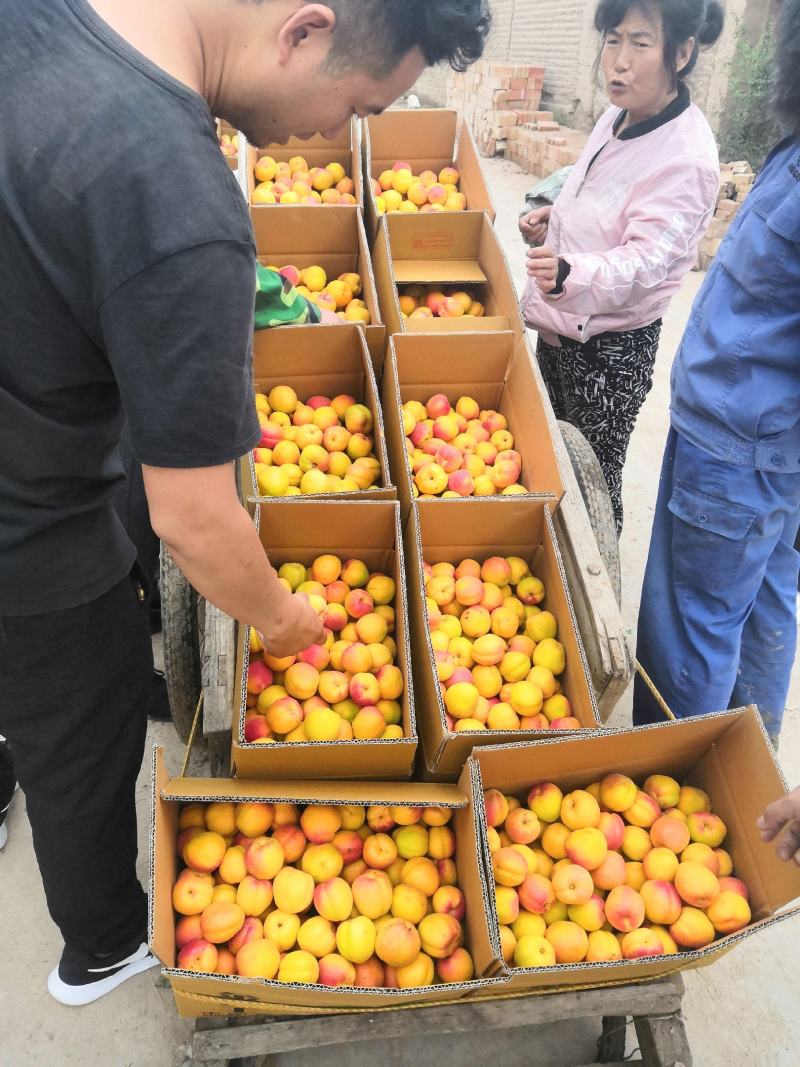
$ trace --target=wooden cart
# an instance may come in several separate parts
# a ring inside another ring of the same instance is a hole
[[[185,1067],[203,1064],[220,1067],[268,1067],[270,1055],[309,1049],[322,1049],[368,1041],[402,1040],[413,1026],[415,1031],[442,1034],[474,1034],[483,1037],[490,1031],[515,1029],[590,1018],[602,1019],[602,1030],[598,1038],[596,1060],[589,1067],[605,1064],[621,1067],[623,1063],[653,1067],[691,1067],[691,1055],[680,1009],[685,986],[679,974],[657,981],[641,984],[554,992],[545,994],[486,997],[431,1006],[412,1006],[372,1011],[329,1012],[321,1016],[308,1016],[210,1017],[197,1019]],[[640,1058],[624,1059],[629,1018],[636,1029]],[[406,1018],[409,1011],[415,1012],[412,1019]]]

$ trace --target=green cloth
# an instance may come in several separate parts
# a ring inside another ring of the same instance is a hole
[[[289,281],[280,274],[257,263],[257,286],[255,304],[255,329],[259,330],[288,325],[317,324],[321,323],[321,313],[316,307],[300,295]]]

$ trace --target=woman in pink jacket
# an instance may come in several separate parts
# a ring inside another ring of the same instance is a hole
[[[599,121],[555,205],[534,211],[521,220],[522,233],[533,247],[528,254],[529,281],[521,304],[527,323],[539,332],[538,360],[558,418],[576,425],[592,444],[608,481],[619,532],[622,528],[622,470],[635,421],[651,386],[663,315],[686,273],[696,265],[698,246],[714,211],[719,188],[719,154],[712,130],[699,108],[692,104],[686,80],[696,64],[701,46],[712,45],[722,33],[723,13],[717,0],[601,0],[594,21],[603,38],[601,61],[611,106]]]

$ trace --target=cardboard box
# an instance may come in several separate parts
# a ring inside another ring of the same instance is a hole
[[[215,119],[218,141],[224,134],[232,138],[238,135],[240,146],[244,139],[243,136],[237,130],[224,120]],[[239,154],[232,156],[225,156],[226,160],[230,169],[236,174],[239,164]]]
[[[525,339],[510,333],[415,334],[392,336],[383,381],[383,406],[390,460],[397,484],[405,521],[414,499],[412,475],[408,466],[401,406],[412,399],[425,404],[435,394],[443,392],[454,406],[459,396],[472,396],[482,407],[495,409],[505,416],[514,439],[514,446],[522,458],[522,483],[531,493],[561,499],[564,489],[553,442],[554,427],[550,406],[541,393],[531,362],[531,355]],[[421,506],[449,504],[450,500],[420,502]],[[498,494],[494,499],[507,503],[511,498]]]
[[[542,606],[551,611],[558,621],[558,637],[566,649],[566,669],[559,679],[573,707],[572,713],[588,731],[600,728],[598,709],[553,526],[549,502],[517,496],[500,506],[496,502],[471,499],[449,501],[445,506],[432,503],[414,504],[406,530],[412,651],[415,667],[415,702],[419,732],[428,775],[437,780],[456,780],[475,746],[495,746],[526,738],[552,738],[551,731],[496,731],[450,733],[447,726],[427,620],[423,563],[449,562],[456,565],[469,557],[482,562],[494,555],[517,555],[528,561],[534,574],[545,584],[546,596]],[[584,731],[572,731],[568,735],[571,740],[584,736]]]
[[[503,987],[506,979],[482,980],[480,976],[495,965],[486,920],[487,886],[476,847],[475,815],[464,787],[418,784],[334,783],[317,781],[277,782],[273,780],[250,781],[214,779],[169,778],[161,749],[154,749],[150,846],[149,945],[164,965],[164,973],[173,988],[180,1012],[188,1016],[271,1013],[271,1008],[298,1008],[301,1014],[335,1009],[384,1008],[426,1002],[452,1001],[485,988]],[[175,849],[179,811],[186,802],[245,801],[410,806],[442,806],[455,809],[451,825],[455,833],[460,887],[467,900],[466,920],[467,946],[474,958],[476,979],[462,984],[430,986],[411,990],[338,988],[187,972],[176,967],[175,924],[171,893],[180,866]]]
[[[256,332],[254,338],[254,378],[256,387],[267,393],[276,385],[290,385],[303,402],[315,395],[335,396],[342,393],[350,394],[370,409],[373,415],[375,453],[381,464],[382,478],[376,487],[355,493],[332,493],[303,499],[396,500],[396,490],[393,484],[385,438],[384,422],[372,362],[366,344],[364,331],[355,324],[336,326],[292,326]],[[243,483],[245,495],[263,503],[274,503],[273,499],[260,497],[256,480],[253,453],[243,459]]]
[[[732,855],[734,874],[744,880],[749,889],[754,923],[744,930],[721,938],[705,949],[643,960],[508,970],[502,963],[497,917],[492,896],[488,913],[497,973],[510,973],[509,990],[545,989],[549,987],[636,981],[709,964],[746,938],[788,916],[783,910],[800,895],[800,869],[777,859],[773,845],[762,844],[755,823],[768,804],[786,793],[786,785],[755,707],[704,717],[629,730],[609,730],[593,737],[571,738],[565,735],[548,742],[476,750],[469,764],[470,780],[482,843],[485,869],[491,871],[484,806],[478,802],[486,789],[495,788],[524,799],[533,783],[550,780],[566,791],[581,788],[611,772],[625,773],[640,783],[651,774],[662,773],[705,790],[711,798],[713,810],[724,820],[728,831],[723,847]]]
[[[360,211],[356,206],[320,213],[317,208],[284,206],[279,225],[275,225],[275,216],[253,209],[252,214],[258,260],[264,265],[281,268],[291,264],[302,270],[311,266],[322,266],[331,281],[344,273],[355,272],[362,278],[362,297],[371,315],[371,324],[364,328],[376,375],[380,380],[385,344],[385,328],[381,319],[376,287],[366,235]]]
[[[524,338],[525,330],[511,273],[498,237],[487,215],[472,212],[463,214],[448,213],[419,215],[392,214],[384,217],[373,251],[373,263],[382,315],[389,336],[400,333],[485,332],[511,331]],[[398,287],[414,283],[468,289],[485,307],[485,317],[404,319],[400,312]]]
[[[371,239],[375,240],[380,222],[370,179],[377,180],[382,172],[392,169],[396,161],[408,162],[416,175],[428,169],[440,173],[444,167],[455,166],[460,175],[459,189],[467,197],[467,211],[479,216],[486,212],[493,223],[496,215],[481,169],[478,155],[472,135],[455,110],[432,109],[428,110],[390,110],[381,115],[368,118],[363,125],[364,172],[368,182],[365,192],[367,220]]]
[[[409,637],[408,611],[399,503],[386,502],[361,504],[300,501],[296,498],[260,507],[256,516],[261,542],[274,568],[295,561],[309,566],[317,556],[327,553],[363,560],[371,570],[383,571],[396,582],[394,638],[398,647],[397,662],[406,684],[402,700],[404,738],[400,740],[309,742],[305,743],[248,744],[243,739],[246,705],[246,682],[249,659],[249,627],[239,627],[234,695],[232,760],[238,777],[289,779],[308,777],[331,779],[406,779],[411,776],[418,744],[415,718]]]
[[[347,170],[347,177],[352,179],[355,185],[354,195],[359,207],[364,208],[364,193],[360,143],[360,121],[354,117],[333,140],[317,135],[306,141],[293,137],[284,144],[275,144],[260,148],[247,144],[248,185],[246,190],[248,202],[252,204],[252,194],[256,185],[254,170],[257,160],[269,154],[277,162],[289,162],[294,156],[304,157],[310,168],[324,167],[331,163],[338,162]],[[260,212],[284,205],[260,205],[252,205],[253,212]],[[326,210],[332,210],[331,206],[326,206]]]

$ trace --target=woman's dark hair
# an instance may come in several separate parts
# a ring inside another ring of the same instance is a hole
[[[595,16],[595,27],[604,36],[619,27],[629,13],[637,10],[648,16],[660,13],[665,33],[664,54],[665,66],[671,77],[673,87],[690,76],[697,63],[701,47],[710,47],[720,38],[724,24],[724,11],[718,0],[600,0]],[[677,70],[678,48],[692,36],[696,42],[692,56],[682,71]]]
[[[789,123],[793,132],[800,133],[800,0],[783,0],[777,21],[777,56],[775,86],[775,105],[780,116]]]

